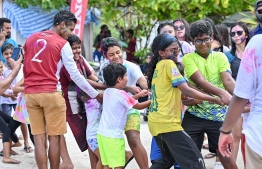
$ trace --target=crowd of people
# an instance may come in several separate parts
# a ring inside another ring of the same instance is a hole
[[[0,92],[1,96],[0,117],[0,128],[3,145],[2,156],[2,162],[17,164],[21,162],[9,156],[18,154],[10,147],[23,146],[15,132],[20,125],[23,136],[25,153],[34,151],[37,167],[41,169],[47,169],[49,160],[51,169],[70,169],[75,168],[68,153],[65,136],[67,121],[81,152],[88,150],[92,169],[124,169],[131,160],[135,159],[140,169],[167,169],[172,167],[184,169],[205,169],[204,158],[216,157],[214,161],[214,169],[237,169],[236,160],[240,142],[245,169],[259,169],[262,163],[262,151],[261,146],[262,134],[260,130],[261,108],[261,90],[262,80],[260,74],[262,70],[261,66],[262,22],[262,0],[258,0],[254,6],[254,13],[258,22],[258,26],[250,31],[244,22],[237,22],[228,29],[224,24],[216,24],[209,18],[196,21],[190,24],[182,18],[160,23],[157,30],[158,34],[154,39],[151,46],[151,52],[146,56],[145,65],[138,66],[134,54],[136,44],[133,29],[126,30],[126,36],[128,40],[127,46],[123,47],[116,38],[111,37],[111,33],[106,25],[101,26],[101,32],[95,39],[94,45],[95,51],[93,57],[106,58],[100,68],[102,79],[98,77],[94,70],[81,54],[81,39],[72,33],[77,22],[76,17],[70,11],[62,10],[55,15],[51,29],[34,33],[26,41],[17,61],[12,60],[12,51],[19,46],[11,37],[11,21],[6,18],[0,18],[0,44],[1,48],[0,75]],[[140,110],[148,108],[148,127],[152,137],[150,157],[150,165],[147,153],[140,139]],[[210,154],[202,155],[200,150],[204,147],[210,150]],[[124,133],[131,151],[125,150],[125,144]],[[123,51],[127,52],[127,58],[123,60]],[[34,150],[29,143],[29,137],[34,146]],[[208,141],[207,146],[203,142],[205,137]]]

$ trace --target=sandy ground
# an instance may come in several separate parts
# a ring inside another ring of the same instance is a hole
[[[75,141],[71,131],[69,127],[68,128],[68,133],[65,135],[67,143],[68,150],[75,167],[75,169],[91,169],[90,164],[88,153],[87,151],[85,152],[81,152],[78,147]],[[22,161],[22,163],[18,164],[3,164],[5,163],[0,162],[0,169],[35,169],[37,168],[34,157],[34,153],[27,153],[26,154],[22,147],[18,147],[13,149],[19,153],[19,155],[13,156],[12,157],[18,160]],[[142,143],[144,146],[149,156],[150,151],[151,139],[151,134],[150,134],[148,129],[147,122],[144,122],[141,115],[141,137]],[[209,169],[213,169],[215,158],[210,158],[212,159],[205,159],[206,168]],[[243,164],[242,155],[243,154],[239,153],[237,161],[237,166],[238,164],[239,169],[244,169]],[[132,160],[126,168],[127,169],[140,169],[135,161],[136,160]],[[202,154],[206,154],[209,152],[206,150],[202,150]],[[17,129],[17,134],[21,133],[20,129]],[[1,149],[2,149],[2,145],[1,143],[0,148]],[[0,159],[2,162],[2,157],[0,157]],[[128,145],[126,149],[129,149]]]

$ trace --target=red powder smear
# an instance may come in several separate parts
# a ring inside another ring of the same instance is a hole
[[[127,99],[128,104],[131,105],[135,105],[136,101],[135,99],[134,99],[127,93],[125,91],[119,90],[119,92],[123,95],[124,95],[126,101]]]
[[[252,65],[253,67],[252,61],[253,63],[253,57],[256,57],[254,56],[255,54],[256,49],[255,51],[255,49],[251,49],[251,50],[247,48],[244,53],[243,60],[241,63],[243,65],[246,72],[249,73],[251,72],[253,68]],[[255,61],[257,58],[254,58]]]

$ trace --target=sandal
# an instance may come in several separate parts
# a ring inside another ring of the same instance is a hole
[[[134,155],[133,155],[129,158],[128,162],[127,160],[123,169],[125,169],[126,166],[131,162],[134,157]]]
[[[204,158],[205,159],[209,159],[215,157],[217,155],[214,153],[209,153],[205,155]]]
[[[25,152],[28,153],[32,152],[33,150],[31,146],[27,146],[25,147],[24,148]]]

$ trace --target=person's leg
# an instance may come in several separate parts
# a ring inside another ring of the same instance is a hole
[[[149,168],[148,163],[148,159],[146,151],[141,142],[140,137],[140,115],[138,111],[137,110],[133,110],[137,112],[136,113],[130,114],[127,116],[127,120],[125,128],[125,133],[127,137],[128,143],[134,155],[135,159],[137,162],[140,168],[141,169],[147,169]]]
[[[0,130],[1,130],[3,135],[2,139],[3,143],[4,155],[2,162],[5,163],[14,163],[16,164],[20,162],[16,160],[15,160],[11,158],[10,159],[11,150],[10,137],[11,131],[6,122],[2,117],[0,113]]]
[[[72,162],[67,149],[66,142],[64,135],[61,135],[60,138],[60,153],[62,160],[62,164],[61,162],[60,167],[59,169],[73,169],[74,167],[73,163]]]
[[[202,119],[194,116],[188,112],[186,111],[182,122],[182,126],[186,133],[190,136],[193,141],[197,146],[199,151],[201,152],[201,150],[203,142],[201,137],[203,137],[204,129],[203,123]],[[201,141],[199,140],[200,138],[201,140]],[[201,142],[201,144],[198,143]]]
[[[213,153],[217,153],[218,158],[216,158],[215,167],[220,168],[221,165],[222,164],[225,169],[237,169],[237,167],[236,162],[235,162],[233,157],[231,156],[230,158],[224,157],[222,156],[218,150],[218,146],[219,136],[220,134],[219,129],[222,125],[223,122],[219,122],[208,120],[206,120],[202,119],[205,120],[201,123],[205,125],[205,133],[207,134],[209,146],[209,151]],[[218,162],[221,162],[221,164],[220,163]]]
[[[34,135],[35,147],[35,157],[37,165],[39,169],[48,169],[47,164],[47,154],[45,144],[46,146],[46,135],[45,133],[43,134]]]
[[[70,159],[66,148],[65,140],[61,137],[66,133],[66,110],[65,101],[62,95],[62,93],[58,92],[54,92],[52,93],[47,93],[38,95],[39,102],[42,108],[43,106],[44,110],[44,115],[46,124],[46,128],[50,145],[48,150],[49,154],[48,153],[51,169],[58,169],[60,165],[60,154],[61,150],[64,151],[62,155],[63,155],[63,158]],[[63,139],[64,141],[61,145],[60,140]],[[50,100],[47,103],[46,100]],[[52,104],[49,103],[51,102]],[[31,123],[31,118],[30,121]]]
[[[88,148],[89,157],[91,166],[91,169],[96,169],[96,165],[98,161],[98,159],[96,155],[95,156],[95,152],[94,154],[90,148]]]
[[[185,131],[175,131],[177,132],[164,133],[159,135],[158,138],[162,138],[163,142],[165,142],[168,148],[168,149],[173,157],[182,169],[205,169],[205,166],[204,161],[201,154],[196,145],[190,137]]]
[[[28,134],[27,125],[23,123],[22,122],[20,126],[24,140],[24,149],[26,153],[32,152],[34,150],[30,147],[29,143],[29,139]]]
[[[39,169],[47,169],[47,155],[46,146],[47,142],[46,129],[46,125],[45,120],[43,107],[40,105],[39,100],[43,99],[46,102],[47,99],[44,97],[44,93],[43,95],[39,94],[26,94],[25,96],[27,109],[30,121],[31,128],[32,130],[32,134],[34,135],[35,149],[35,158],[37,165]],[[48,103],[52,102],[53,103],[52,101],[48,102]]]
[[[98,160],[96,165],[96,169],[103,169],[103,166],[101,160],[100,153],[99,152],[99,148],[98,148],[94,150],[94,154],[97,156]]]
[[[232,132],[234,139],[234,148],[232,152],[232,156],[235,162],[236,162],[238,154],[240,142],[242,135],[242,125],[243,121],[242,117],[240,118],[239,119],[235,125],[232,130]]]
[[[48,156],[50,163],[50,168],[53,169],[58,169],[60,165],[60,145],[61,147],[60,142],[60,135],[56,135],[54,136],[48,136],[49,143]]]
[[[168,169],[172,166],[174,165],[175,161],[175,160],[169,150],[167,145],[162,139],[159,134],[158,136],[154,136],[155,139],[159,149],[160,149],[161,154],[161,158],[158,158],[160,159],[154,161],[151,166],[150,169]]]
[[[33,144],[35,144],[34,141],[33,134],[32,136],[31,127],[29,123],[28,125],[27,125],[30,137],[30,139]]]
[[[15,135],[15,130],[20,126],[20,122],[18,122],[16,123],[11,116],[1,111],[0,110],[0,115],[3,119],[10,129],[11,131],[10,136],[9,136],[14,143],[15,143],[14,146],[17,147],[22,146],[21,142],[19,142],[19,140],[16,134]]]

